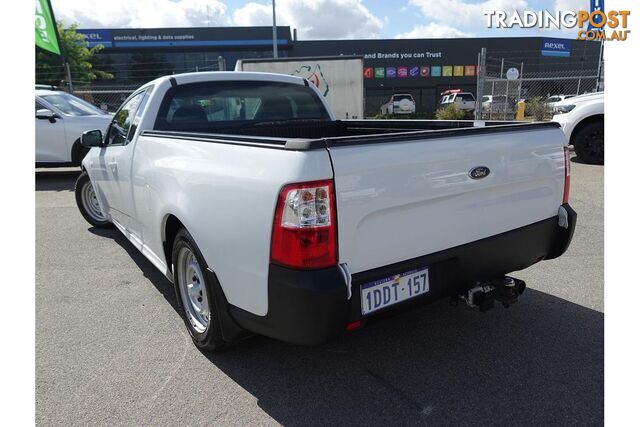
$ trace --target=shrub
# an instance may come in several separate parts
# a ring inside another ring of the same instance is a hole
[[[395,120],[402,119],[432,119],[433,115],[429,113],[421,112],[409,114],[398,114],[394,115],[384,114],[379,113],[373,116],[372,119],[381,120],[391,119]]]
[[[532,117],[536,121],[541,121],[548,120],[552,117],[548,108],[544,103],[542,97],[534,97],[534,98],[527,100],[525,106],[525,117]]]
[[[454,103],[450,103],[444,107],[438,109],[435,113],[435,117],[439,120],[460,120],[465,119],[469,117],[468,113],[463,110],[459,109]]]

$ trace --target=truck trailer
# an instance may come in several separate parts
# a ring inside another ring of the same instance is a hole
[[[364,119],[363,59],[361,56],[334,56],[332,57],[309,57],[266,59],[241,59],[236,62],[235,71],[264,72],[290,75],[302,77],[317,87],[322,96],[327,102],[337,118],[344,119]]]

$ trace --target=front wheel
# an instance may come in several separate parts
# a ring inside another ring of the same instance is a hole
[[[172,253],[173,273],[175,291],[179,308],[186,326],[196,346],[206,351],[218,351],[230,345],[222,337],[221,326],[218,307],[222,308],[215,299],[214,284],[207,273],[207,266],[198,248],[193,239],[186,229],[182,228],[178,233],[174,241]]]
[[[85,220],[95,227],[100,228],[109,228],[113,226],[113,224],[107,220],[106,216],[103,212],[98,200],[96,192],[86,171],[83,171],[77,179],[75,187],[75,195],[77,206]]]
[[[602,121],[591,123],[585,126],[577,132],[573,142],[575,153],[578,158],[586,163],[593,164],[604,164],[604,123]]]

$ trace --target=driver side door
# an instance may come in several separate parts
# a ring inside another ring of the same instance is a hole
[[[36,117],[35,124],[36,129],[35,133],[36,145],[35,149],[36,153],[36,163],[59,163],[71,161],[66,144],[65,121],[59,116],[49,119]],[[35,111],[46,109],[56,112],[51,107],[36,99],[35,104]]]
[[[148,91],[144,90],[132,95],[116,113],[107,131],[105,139],[105,146],[101,149],[98,159],[98,165],[102,179],[99,185],[107,201],[109,214],[114,221],[119,225],[130,231],[134,225],[132,208],[131,165],[131,159],[133,152],[134,144],[131,144],[135,131],[134,120],[137,112]]]

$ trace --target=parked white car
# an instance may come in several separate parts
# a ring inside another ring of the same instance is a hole
[[[105,131],[112,119],[112,115],[108,114],[87,102],[81,99],[62,91],[43,89],[35,89],[36,160],[37,166],[79,166],[82,159],[88,150],[81,147],[80,138],[84,131],[95,129]]]
[[[454,103],[458,109],[465,111],[471,111],[475,110],[475,102],[476,104],[475,96],[471,93],[457,90],[455,91],[450,91],[444,92],[440,102],[441,106],[445,107],[449,104]]]
[[[551,111],[553,112],[553,110],[558,103],[567,99],[574,97],[576,95],[552,95],[545,99],[543,102],[547,107]]]
[[[587,163],[598,164],[604,164],[604,92],[598,92],[574,97],[555,103],[553,121],[560,124],[569,144],[573,146],[576,154],[579,159]]]
[[[504,95],[484,95],[482,98],[482,107],[483,111],[487,112],[492,111],[504,111],[507,104],[507,97]]]
[[[383,115],[404,114],[410,114],[415,113],[416,109],[416,104],[414,99],[411,94],[393,94],[390,99],[386,103],[381,106],[381,112]]]
[[[414,302],[453,298],[485,312],[497,301],[509,307],[525,289],[525,282],[505,275],[563,254],[572,238],[577,216],[568,204],[569,186],[568,158],[563,135],[556,123],[514,123],[476,127],[472,121],[390,120],[336,120],[317,88],[300,77],[252,72],[203,72],[162,77],[140,88],[120,107],[104,138],[100,129],[83,134],[82,146],[93,147],[82,162],[82,172],[76,184],[76,201],[83,216],[95,227],[116,226],[147,259],[174,283],[179,310],[197,347],[216,351],[251,332],[299,344],[319,344],[360,326],[379,314]]]

